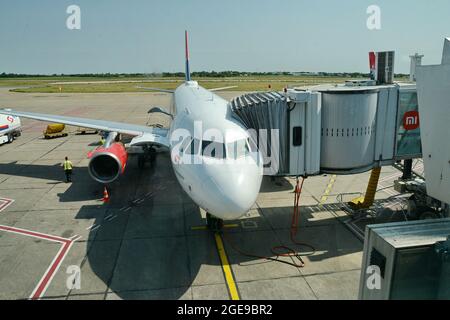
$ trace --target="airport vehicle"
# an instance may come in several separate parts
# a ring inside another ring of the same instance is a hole
[[[89,154],[90,161],[88,169],[90,174],[96,181],[107,184],[113,182],[125,171],[128,155],[124,145],[118,141],[121,134],[134,136],[128,147],[140,146],[151,151],[151,146],[170,148],[172,163],[178,182],[195,203],[208,212],[208,224],[212,226],[220,226],[223,220],[236,219],[246,214],[256,201],[262,181],[262,167],[257,150],[250,154],[250,138],[244,126],[230,115],[227,101],[215,94],[214,91],[225,89],[207,90],[191,79],[189,65],[188,35],[186,31],[185,35],[186,57],[186,81],[174,91],[149,88],[151,90],[173,94],[175,115],[171,115],[160,107],[157,111],[165,113],[174,118],[169,129],[136,125],[102,120],[95,120],[73,117],[16,111],[0,110],[2,114],[17,116],[44,121],[62,123],[68,125],[90,128],[109,133],[104,145],[99,147]],[[227,157],[226,153],[233,144],[239,145],[239,153],[234,157]],[[251,154],[244,163],[236,164],[238,156]],[[180,161],[190,156],[197,158],[195,164]],[[194,130],[200,122],[203,131],[197,134]],[[225,137],[224,141],[214,140],[219,135]]]
[[[49,124],[43,133],[45,139],[52,139],[60,137],[64,137],[68,136],[68,132],[67,132],[64,124],[56,123],[52,124]]]
[[[76,133],[79,134],[83,135],[90,134],[98,134],[99,131],[95,129],[87,128],[83,127],[79,127],[76,129]]]
[[[0,114],[0,145],[7,143],[11,143],[15,139],[21,135],[21,122],[19,117],[8,115],[4,115]]]

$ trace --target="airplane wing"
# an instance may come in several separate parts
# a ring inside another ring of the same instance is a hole
[[[99,120],[83,118],[36,113],[15,111],[0,109],[0,114],[8,115],[26,118],[48,122],[54,122],[74,126],[90,128],[108,132],[116,132],[133,136],[138,136],[147,137],[151,140],[147,142],[152,143],[156,140],[167,141],[168,129],[160,128],[156,128],[139,125],[116,122],[104,120]]]

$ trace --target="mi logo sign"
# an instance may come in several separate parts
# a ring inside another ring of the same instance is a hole
[[[420,125],[419,117],[419,113],[416,111],[409,111],[404,114],[403,121],[403,125],[404,129],[408,131],[417,129]]]

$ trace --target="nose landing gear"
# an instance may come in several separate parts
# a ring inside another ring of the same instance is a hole
[[[224,224],[223,220],[214,216],[209,213],[206,213],[207,225],[208,229],[209,229],[214,232],[221,232],[223,228]]]

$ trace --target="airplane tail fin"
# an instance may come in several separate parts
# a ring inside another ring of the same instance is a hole
[[[185,80],[187,81],[191,81],[190,69],[189,62],[189,55],[188,38],[188,32],[186,29],[185,34],[185,53],[186,61]]]

